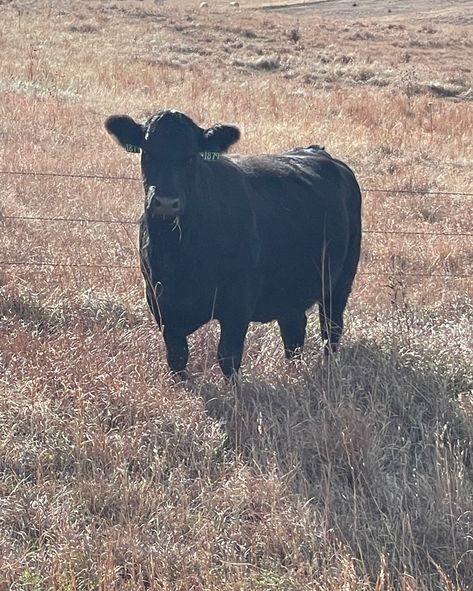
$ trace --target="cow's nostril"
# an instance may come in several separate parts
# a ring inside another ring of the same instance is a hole
[[[180,199],[178,198],[156,197],[154,203],[156,212],[163,215],[177,216],[180,211]]]

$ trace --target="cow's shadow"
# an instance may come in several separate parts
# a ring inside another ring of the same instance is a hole
[[[321,354],[310,355],[296,365],[281,359],[283,366],[278,374],[246,377],[244,372],[239,384],[232,386],[204,379],[197,388],[204,400],[208,414],[220,422],[226,434],[229,446],[239,454],[262,468],[276,464],[284,474],[297,472],[304,483],[305,492],[314,493],[327,470],[327,465],[339,467],[351,481],[356,475],[357,465],[366,467],[370,454],[378,455],[385,446],[409,447],[409,453],[417,460],[429,453],[424,447],[434,445],[439,435],[439,428],[443,424],[443,440],[459,441],[473,435],[473,427],[462,409],[461,396],[472,385],[421,365],[418,358],[393,349],[387,350],[366,342],[345,347],[336,358],[327,361]]]
[[[225,432],[228,446],[241,460],[261,473],[271,473],[274,469],[283,479],[287,492],[309,501],[315,512],[327,519],[343,540],[358,554],[371,551],[370,544],[384,535],[386,548],[398,553],[400,563],[404,558],[395,547],[401,533],[402,521],[415,512],[419,530],[410,532],[413,544],[421,549],[426,531],[432,538],[432,544],[425,553],[425,569],[432,571],[432,558],[443,564],[448,562],[438,548],[445,547],[445,539],[453,537],[465,553],[465,560],[455,573],[473,572],[473,561],[467,539],[460,531],[449,531],[453,519],[458,519],[454,528],[461,528],[461,517],[473,489],[473,469],[471,460],[473,436],[473,408],[471,384],[449,375],[447,371],[429,368],[416,357],[395,349],[383,349],[367,342],[345,347],[336,359],[325,361],[322,355],[309,355],[295,367],[289,364],[275,375],[243,377],[237,386],[230,387],[203,380],[199,389],[209,415],[220,423]],[[434,504],[441,511],[444,502],[440,490],[456,472],[463,476],[454,483],[457,487],[454,515],[440,514],[434,521],[427,511]],[[354,526],[356,518],[370,520],[371,535],[362,535]]]

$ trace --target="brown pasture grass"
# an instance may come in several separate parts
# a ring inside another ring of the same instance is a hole
[[[103,132],[103,118],[119,111],[140,118],[160,108],[180,108],[204,125],[227,119],[243,129],[238,151],[253,153],[318,143],[353,166],[364,189],[433,190],[440,195],[364,192],[364,228],[372,230],[430,232],[427,236],[365,233],[360,271],[347,312],[347,328],[340,356],[329,363],[322,360],[315,315],[310,315],[308,340],[303,362],[286,364],[275,326],[254,325],[250,330],[240,384],[232,389],[224,384],[214,361],[218,328],[212,324],[191,337],[191,382],[175,385],[167,373],[162,342],[147,313],[137,263],[135,224],[28,221],[11,217],[25,216],[136,220],[141,210],[141,185],[136,181],[0,175],[0,590],[117,590],[444,591],[473,589],[472,468],[473,414],[472,322],[473,264],[471,197],[446,194],[453,191],[473,192],[473,111],[471,105],[471,29],[461,25],[421,25],[397,18],[350,21],[217,9],[206,12],[145,1],[1,3],[0,110],[1,169],[139,177],[137,157],[121,152]],[[30,262],[38,266],[14,266],[11,262]]]

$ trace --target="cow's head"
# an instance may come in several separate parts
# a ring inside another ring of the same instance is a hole
[[[106,129],[118,142],[123,147],[129,151],[141,152],[141,165],[146,197],[146,209],[149,214],[167,217],[177,217],[185,211],[188,198],[192,191],[196,165],[203,157],[212,158],[225,151],[240,138],[240,132],[235,126],[220,124],[204,129],[195,124],[188,116],[176,111],[161,111],[150,118],[143,124],[138,123],[128,116],[120,115],[110,116],[105,123]]]

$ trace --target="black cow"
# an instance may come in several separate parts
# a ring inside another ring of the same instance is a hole
[[[140,254],[148,304],[164,337],[169,367],[177,374],[185,373],[188,356],[187,336],[213,318],[219,320],[221,331],[217,359],[225,376],[230,377],[239,370],[246,334],[250,321],[267,322],[277,319],[287,357],[291,358],[303,349],[306,327],[306,311],[318,301],[321,330],[327,354],[335,351],[342,333],[343,315],[359,260],[361,231],[361,196],[359,186],[350,168],[318,146],[299,148],[280,154],[249,156],[221,155],[241,137],[238,128],[222,123],[204,130],[182,113],[168,110],[159,112],[142,125],[127,116],[111,116],[105,123],[106,129],[126,150],[141,151],[141,164],[146,202],[140,226]]]

